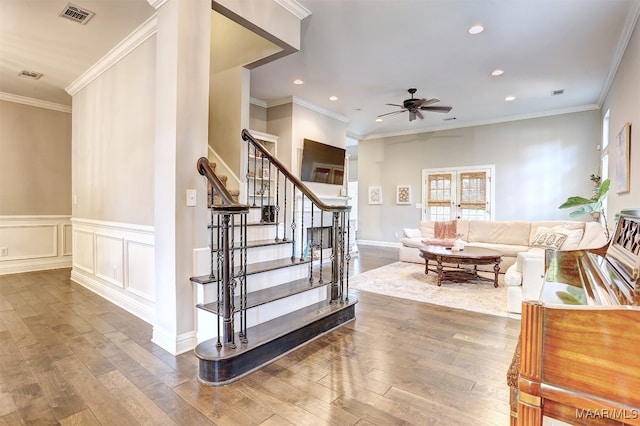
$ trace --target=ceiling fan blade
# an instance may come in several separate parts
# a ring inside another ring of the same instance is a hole
[[[403,105],[395,104],[388,103],[384,105],[394,106],[402,108],[404,108],[404,106]]]
[[[407,111],[406,109],[402,109],[402,110],[393,111],[391,112],[379,115],[376,117],[381,117],[385,116],[399,113]]]
[[[409,111],[409,121],[414,121],[416,118],[416,112],[414,111]]]
[[[416,116],[422,120],[423,119],[424,119],[423,115],[422,114],[419,110],[416,110],[415,115],[416,113]]]
[[[420,107],[420,106],[424,105],[427,100],[424,98],[420,98],[422,99],[416,99],[413,103],[413,107],[416,108]]]
[[[425,106],[430,105],[434,103],[440,102],[441,101],[437,98],[428,98],[423,104],[422,102],[422,106]]]
[[[447,113],[451,111],[452,107],[444,106],[422,106],[424,107],[419,108],[424,111],[438,112],[443,113]]]

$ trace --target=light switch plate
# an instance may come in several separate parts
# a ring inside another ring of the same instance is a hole
[[[197,205],[196,198],[196,190],[194,189],[187,189],[186,192],[186,206],[195,206]]]

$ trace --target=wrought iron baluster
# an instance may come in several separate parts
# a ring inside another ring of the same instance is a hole
[[[339,212],[333,212],[332,215],[333,220],[332,231],[332,240],[331,269],[331,301],[332,303],[337,301],[339,297],[338,292],[338,260],[336,251],[339,247]]]
[[[295,260],[296,242],[295,236],[296,232],[296,203],[297,205],[296,198],[296,187],[292,183],[292,195],[291,199],[292,207],[292,220],[291,224],[292,236],[292,253],[291,260],[293,261]]]
[[[347,240],[346,263],[346,270],[345,289],[346,297],[345,299],[348,304],[349,298],[349,273],[348,273],[350,265],[351,255],[351,247],[350,234],[351,230],[350,211],[347,211]]]
[[[323,255],[322,250],[320,250],[319,257],[319,284],[323,284],[324,283],[323,276]],[[320,228],[324,230],[324,212],[321,212],[320,217]],[[324,236],[322,232],[320,235],[320,246],[323,247],[324,243]]]
[[[236,347],[236,329],[235,325],[236,299],[236,286],[237,284],[235,272],[235,256],[236,252],[235,239],[235,223],[236,215],[232,214],[229,214],[229,244],[225,248],[225,252],[228,246],[228,253],[224,256],[229,258],[228,269],[229,267],[229,280],[227,285],[227,289],[229,294],[228,301],[229,306],[225,313],[229,312],[229,318],[228,322],[229,334],[227,338],[227,342],[230,348],[235,349]]]
[[[256,203],[257,179],[257,149],[255,145],[251,144],[253,148],[254,158],[253,164],[254,168],[253,173],[253,207],[256,207]]]
[[[276,181],[275,194],[275,213],[274,211],[275,220],[276,241],[280,241],[279,230],[279,216],[280,206],[279,202],[280,184],[280,171],[276,166],[276,178],[275,183]]]
[[[309,268],[309,279],[310,285],[313,285],[313,268],[314,256],[313,254],[315,246],[314,239],[315,235],[314,226],[314,203],[310,201],[311,215],[310,226],[308,226],[307,231],[307,237],[305,245],[305,253],[308,249],[308,253],[310,257]],[[309,230],[311,230],[311,236],[309,239]]]
[[[344,254],[345,244],[344,235],[345,237],[345,216],[344,212],[340,212],[339,214],[341,222],[340,226],[339,239],[339,254],[338,252],[339,260],[339,287],[338,289],[340,297],[340,303],[344,303],[344,276],[345,258]]]
[[[217,291],[216,295],[217,329],[217,341],[216,345],[218,348],[222,348],[221,337],[222,332],[221,323],[222,279],[221,273],[222,269],[222,253],[220,249],[222,242],[221,223],[221,219],[218,214],[217,219],[216,245],[215,249],[216,255],[216,271],[215,275]],[[212,279],[214,274],[212,270]],[[212,269],[214,264],[212,261]],[[213,246],[211,250],[214,250]]]
[[[242,216],[243,219],[240,230],[243,242],[241,271],[242,287],[241,293],[242,303],[241,311],[244,315],[244,322],[241,321],[242,336],[241,343],[248,343],[247,328],[247,319],[246,315],[247,305],[247,268],[247,251],[248,247],[247,232],[247,219],[248,221],[247,213],[243,213]]]
[[[300,220],[300,255],[299,257],[302,262],[303,259],[303,254],[305,246],[305,239],[308,240],[308,230],[306,230],[304,225],[305,207],[305,195],[301,191],[300,204],[300,214],[299,212]]]
[[[287,189],[287,185],[288,179],[286,176],[284,179],[283,191],[284,197],[283,211],[283,241],[287,241]]]

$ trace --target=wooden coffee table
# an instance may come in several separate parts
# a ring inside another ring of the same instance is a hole
[[[463,281],[476,280],[493,281],[496,288],[498,287],[499,266],[501,259],[502,253],[490,249],[475,247],[466,247],[460,251],[453,251],[449,248],[431,245],[420,248],[421,255],[425,260],[425,275],[430,271],[436,273],[438,277],[437,285],[440,287],[443,281]],[[494,264],[494,279],[483,277],[478,274],[477,266]],[[436,269],[429,269],[429,261],[435,262]],[[472,269],[464,268],[460,265],[467,265],[474,267]],[[452,264],[457,266],[448,266]]]

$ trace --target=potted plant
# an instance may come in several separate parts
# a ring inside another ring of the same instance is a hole
[[[576,207],[578,208],[569,214],[570,217],[574,218],[589,214],[590,215],[597,219],[602,218],[607,238],[609,238],[609,234],[606,217],[603,206],[603,203],[609,190],[610,184],[610,180],[606,178],[596,190],[591,198],[586,198],[578,196],[569,197],[559,208],[571,208]]]

